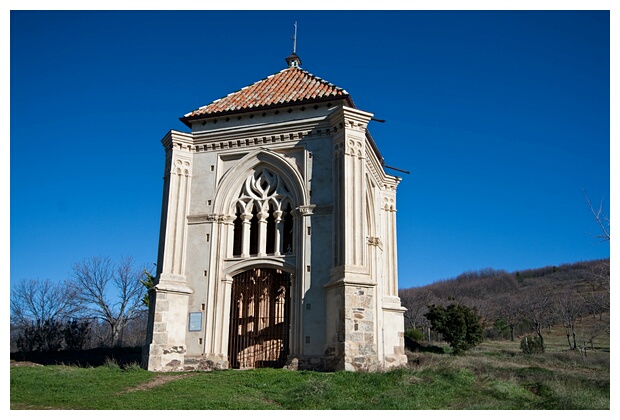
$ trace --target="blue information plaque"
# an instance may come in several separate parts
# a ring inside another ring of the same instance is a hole
[[[201,330],[202,322],[202,312],[190,312],[189,317],[189,331],[199,331]]]

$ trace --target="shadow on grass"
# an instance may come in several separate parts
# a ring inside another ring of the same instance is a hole
[[[428,345],[422,344],[406,336],[405,337],[405,348],[412,352],[424,352],[429,353],[444,354],[445,352],[443,348],[438,346],[432,345]]]
[[[76,351],[41,352],[37,351],[29,352],[15,352],[10,354],[10,359],[19,362],[28,362],[37,363],[43,365],[69,365],[83,367],[96,367],[106,365],[111,358],[121,367],[124,367],[136,363],[140,365],[142,349],[141,347],[124,347],[122,348],[99,348],[86,350]]]

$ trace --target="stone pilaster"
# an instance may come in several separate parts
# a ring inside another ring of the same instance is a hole
[[[344,107],[332,115],[332,124],[339,128],[334,136],[333,170],[334,174],[334,268],[331,274],[331,281],[326,285],[327,303],[327,345],[326,357],[334,369],[343,369],[353,371],[371,371],[379,368],[377,348],[378,344],[377,329],[377,289],[376,280],[372,279],[367,259],[367,246],[366,183],[365,179],[366,163],[366,126],[373,115],[359,110]]]
[[[191,184],[192,152],[191,135],[171,132],[161,141],[166,148],[168,172],[165,181],[164,202],[162,214],[162,230],[163,236],[160,242],[160,255],[156,284],[150,293],[149,328],[147,332],[147,344],[148,354],[144,363],[150,371],[169,371],[182,370],[184,365],[184,356],[186,351],[185,336],[187,329],[189,296],[193,291],[187,286],[185,272],[185,250],[187,243],[187,217]]]

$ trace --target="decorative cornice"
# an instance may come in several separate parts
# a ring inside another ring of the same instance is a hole
[[[343,128],[345,128],[365,133],[369,122],[373,116],[373,114],[356,108],[351,108],[343,105],[330,114],[331,121],[343,122]]]
[[[193,135],[190,133],[181,132],[174,130],[170,130],[164,137],[161,142],[165,149],[173,148],[181,150],[186,149],[191,150],[193,143]]]
[[[197,152],[208,152],[225,150],[238,149],[261,147],[269,147],[278,144],[297,144],[301,141],[316,138],[323,138],[332,136],[341,129],[337,126],[330,127],[324,124],[304,127],[287,127],[283,129],[274,125],[270,125],[263,127],[254,127],[254,130],[232,130],[225,132],[215,133],[211,132],[204,134],[196,133],[194,137],[194,143],[187,149]]]
[[[343,106],[337,106],[335,111],[325,115],[316,116],[293,120],[287,120],[275,122],[264,122],[256,124],[239,126],[232,126],[189,133],[172,132],[172,136],[168,135],[163,141],[164,145],[173,144],[177,147],[194,151],[208,151],[252,146],[302,140],[308,138],[333,136],[346,130],[365,131],[367,122],[364,117],[370,118],[373,114]],[[355,115],[359,114],[362,118],[352,118],[344,119],[343,109],[348,110],[347,114],[353,111]],[[341,117],[331,118],[335,115]]]
[[[378,185],[384,185],[386,175],[380,163],[379,158],[375,153],[368,153],[366,161],[366,167],[369,173],[371,174]],[[367,143],[369,143],[367,138]]]

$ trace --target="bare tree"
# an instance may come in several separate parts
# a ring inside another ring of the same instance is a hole
[[[596,221],[599,225],[603,234],[596,236],[604,241],[610,242],[610,219],[603,213],[602,206],[602,199],[598,209],[596,211],[588,197],[584,190],[584,195],[590,209]]]
[[[517,325],[523,318],[521,314],[518,301],[515,301],[515,298],[509,295],[506,295],[498,299],[497,303],[498,307],[497,311],[498,317],[504,321],[510,332],[510,337],[511,341],[514,341],[515,332],[515,328]]]
[[[434,303],[435,296],[432,291],[411,289],[405,289],[400,293],[403,306],[407,308],[404,317],[410,328],[415,329],[421,326],[426,320],[423,315],[428,312],[428,306]]]
[[[113,345],[120,345],[122,340],[122,333],[125,326],[133,319],[139,316],[145,309],[143,302],[144,287],[140,281],[144,268],[135,269],[132,257],[121,258],[119,264],[115,264],[107,257],[90,257],[74,265],[71,277],[77,288],[79,298],[90,316],[106,323],[110,328],[109,342]]]
[[[590,344],[591,348],[594,348],[593,340],[604,333],[609,334],[610,330],[609,315],[604,322],[603,315],[610,312],[610,267],[609,260],[601,260],[591,267],[591,273],[587,278],[586,282],[588,287],[580,291],[581,298],[583,299],[584,310],[590,313],[596,321],[595,323],[586,334],[585,342]]]
[[[610,311],[610,265],[609,260],[601,260],[592,269],[592,275],[588,278],[589,289],[581,293],[586,309],[596,318],[597,314],[600,322],[603,320],[603,314]],[[595,210],[584,190],[584,195],[590,209],[596,221],[600,227],[603,234],[596,236],[606,242],[610,243],[610,219],[603,212],[602,199],[598,209],[599,210]],[[590,333],[587,341],[593,348],[593,339],[600,333],[601,327],[597,324]],[[609,333],[609,323],[606,328]]]
[[[578,295],[571,291],[565,291],[555,296],[555,303],[554,307],[558,317],[562,322],[562,324],[566,330],[566,336],[568,341],[569,349],[576,350],[577,346],[575,330],[575,325],[576,319],[580,316],[583,309],[583,300],[577,299]],[[573,339],[571,344],[571,338]]]
[[[594,340],[598,337],[604,335],[608,335],[610,331],[609,330],[609,324],[605,324],[597,322],[585,333],[584,342],[585,344],[589,344],[591,349],[594,350]]]
[[[602,297],[598,298],[599,302],[600,312],[610,312],[610,260],[600,260],[591,268],[591,277],[588,282],[593,293],[597,293]]]
[[[53,320],[61,321],[76,315],[79,311],[79,301],[75,289],[68,281],[57,283],[49,280],[29,279],[25,279],[19,281],[11,290],[10,306],[11,316],[11,323],[19,327],[27,326],[34,322],[43,322]]]
[[[549,291],[542,288],[537,288],[530,291],[523,297],[519,311],[524,320],[526,320],[532,327],[540,340],[541,345],[544,350],[544,341],[542,333],[543,328],[549,323],[549,320],[553,313],[553,305]]]

